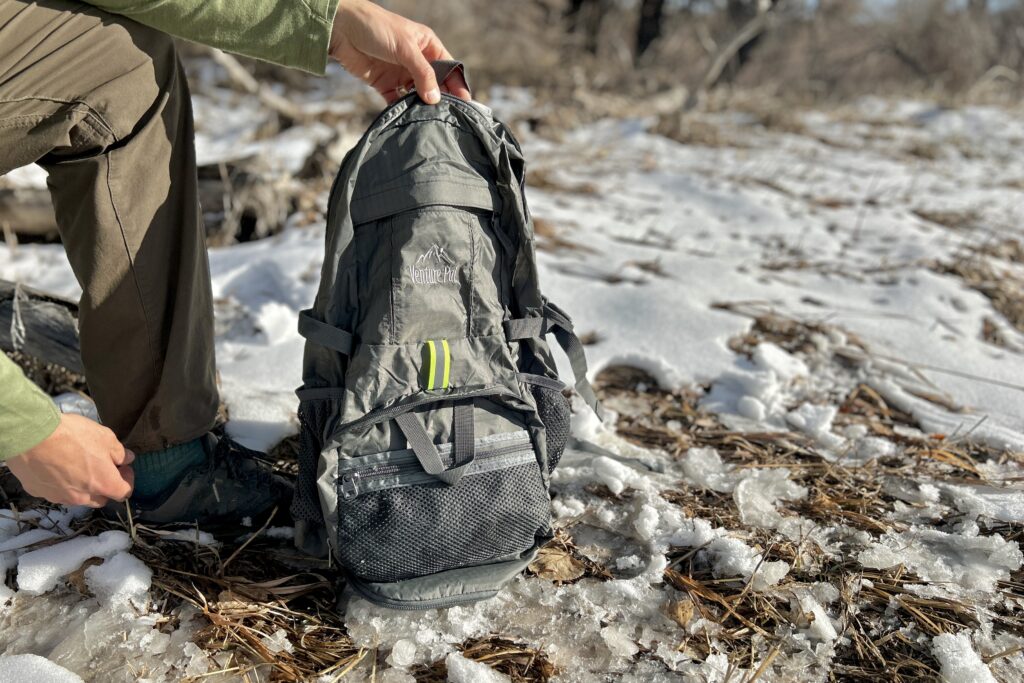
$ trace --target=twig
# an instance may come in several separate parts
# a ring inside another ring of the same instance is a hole
[[[213,49],[210,53],[214,61],[225,69],[229,78],[233,83],[244,91],[255,96],[267,107],[293,121],[303,122],[309,119],[308,115],[286,99],[264,84],[259,83],[244,67],[236,58],[219,50]]]
[[[275,507],[262,526],[255,532],[224,561],[220,568],[220,573],[222,577],[227,567],[253,540],[267,528],[276,515],[278,509],[276,505]]]

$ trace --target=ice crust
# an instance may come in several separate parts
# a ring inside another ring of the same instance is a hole
[[[944,683],[996,683],[996,679],[975,650],[967,633],[962,632],[957,634],[947,633],[936,636],[932,641],[932,651],[941,666],[941,676]]]
[[[511,679],[506,675],[495,670],[486,664],[468,659],[457,653],[452,653],[447,656],[445,661],[447,666],[449,683],[510,683]]]
[[[902,564],[913,570],[925,581],[938,582],[953,582],[965,588],[980,591],[994,591],[996,581],[1005,580],[1024,563],[1024,556],[1017,544],[996,536],[979,536],[977,526],[960,533],[948,533],[934,529],[914,528],[899,534],[887,533],[856,556],[859,562],[868,568],[887,568]]]

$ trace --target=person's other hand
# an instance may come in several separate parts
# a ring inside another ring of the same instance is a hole
[[[377,90],[390,105],[414,86],[425,103],[432,104],[439,102],[441,90],[468,101],[471,96],[463,75],[457,71],[442,84],[438,84],[430,61],[453,59],[439,39],[430,28],[386,10],[367,0],[341,0],[334,20],[329,52],[345,69]]]
[[[57,504],[101,507],[111,500],[121,501],[129,497],[133,488],[134,474],[130,464],[134,459],[134,454],[120,443],[111,430],[85,417],[64,413],[56,430],[45,440],[33,448],[15,457],[8,459],[6,463],[28,493]]]

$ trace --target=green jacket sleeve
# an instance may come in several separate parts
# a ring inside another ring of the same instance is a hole
[[[24,376],[20,368],[0,351],[0,461],[13,457],[37,445],[53,433],[60,420],[60,414],[56,406],[50,398]]]
[[[339,0],[84,0],[89,4],[109,12],[122,15],[163,32],[195,42],[282,65],[320,74],[325,71],[332,24]]]

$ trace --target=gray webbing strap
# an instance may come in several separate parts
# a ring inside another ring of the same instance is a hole
[[[450,485],[454,485],[461,479],[471,462],[464,462],[451,469],[446,469],[437,449],[419,419],[411,411],[397,416],[395,420],[405,437],[424,470],[436,478]]]
[[[533,337],[539,337],[552,332],[568,358],[575,377],[575,388],[577,392],[599,417],[602,417],[602,411],[595,393],[587,377],[588,369],[583,345],[575,333],[571,319],[564,311],[552,303],[545,301],[542,317],[519,318],[505,321],[504,325],[507,336],[510,341]]]
[[[557,325],[553,330],[557,341],[569,359],[575,378],[575,389],[587,404],[597,414],[599,418],[603,417],[601,407],[594,391],[587,377],[588,368],[583,347],[577,335],[573,331]]]
[[[528,384],[540,386],[556,391],[561,392],[568,388],[564,383],[559,380],[542,375],[527,373],[517,373],[517,377],[518,381]]]
[[[475,456],[475,430],[473,405],[471,401],[455,403],[453,411],[453,466],[464,466],[472,462]]]
[[[530,317],[506,320],[503,324],[508,341],[513,341],[536,337],[541,337],[549,331],[548,326],[548,320],[543,317]]]
[[[305,338],[320,345],[346,355],[351,355],[353,344],[353,337],[349,332],[316,319],[312,314],[312,309],[307,309],[300,312],[298,323],[298,332]]]

